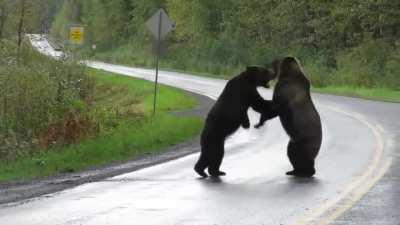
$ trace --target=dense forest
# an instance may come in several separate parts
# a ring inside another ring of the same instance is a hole
[[[63,5],[63,0],[0,0],[0,39],[5,38],[15,38],[18,34],[18,32],[25,33],[47,33],[51,27],[55,15]]]
[[[147,19],[160,7],[164,8],[176,23],[176,28],[164,42],[162,64],[164,68],[201,72],[218,75],[233,75],[245,65],[254,64],[265,64],[277,57],[285,55],[294,55],[302,61],[313,81],[314,86],[346,85],[371,88],[380,87],[399,89],[400,81],[397,74],[400,68],[400,2],[388,0],[363,0],[341,1],[307,0],[250,0],[246,1],[226,0],[117,0],[110,1],[98,0],[20,0],[16,1],[0,0],[0,36],[20,40],[23,33],[48,33],[60,43],[66,43],[69,24],[82,24],[86,26],[85,45],[82,52],[98,59],[127,64],[149,67],[153,65],[152,38],[144,24]],[[96,51],[90,49],[95,43]]]
[[[97,0],[65,0],[61,10],[54,21],[52,34],[60,40],[65,40],[67,24],[79,23],[87,26],[87,46],[97,45],[97,52],[90,52],[98,58],[121,63],[148,66],[152,66],[151,46],[152,40],[143,23],[160,7],[164,8],[176,23],[176,28],[165,42],[163,67],[224,75],[233,73],[248,64],[264,64],[276,57],[289,54],[297,57],[303,62],[316,86],[339,85],[349,85],[369,87],[386,87],[398,89],[400,84],[397,73],[400,69],[400,2],[389,0],[362,0],[340,1],[310,0],[250,0],[246,1],[226,0],[117,0],[111,1]]]

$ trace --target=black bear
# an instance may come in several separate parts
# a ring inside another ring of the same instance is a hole
[[[265,68],[257,66],[252,66],[247,68],[244,72],[228,81],[224,89],[215,104],[211,109],[207,116],[200,140],[201,148],[201,153],[199,159],[195,165],[194,169],[200,176],[205,177],[209,176],[204,171],[207,167],[210,176],[221,176],[226,174],[219,169],[224,155],[224,147],[225,139],[234,132],[241,126],[244,128],[250,128],[250,123],[247,113],[249,106],[258,112],[262,113],[267,118],[272,118],[277,116],[277,112],[273,110],[273,105],[272,101],[264,100],[257,91],[257,87],[264,87],[268,88],[269,81],[275,78],[275,74],[271,71]]]
[[[315,159],[320,149],[322,141],[322,130],[320,117],[312,101],[310,91],[310,82],[307,78],[298,60],[293,57],[287,57],[283,59],[275,72],[278,76],[278,80],[274,90],[273,101],[275,108],[278,112],[281,123],[290,139],[287,149],[287,154],[294,170],[285,173],[288,175],[310,177],[315,174]],[[269,113],[262,115],[259,123],[256,127],[260,126],[269,118]]]

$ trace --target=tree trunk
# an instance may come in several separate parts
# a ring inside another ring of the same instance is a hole
[[[0,41],[3,37],[4,28],[6,16],[6,11],[4,3],[1,5],[0,6]]]
[[[20,0],[20,16],[18,24],[18,28],[17,33],[18,31],[18,37],[17,43],[18,45],[17,60],[19,63],[20,57],[20,48],[22,43],[23,35],[24,20],[25,14],[25,6],[26,0]]]
[[[41,16],[40,19],[40,30],[42,34],[47,34],[48,29],[49,29],[48,25],[50,20],[49,15],[49,10],[47,2],[42,0],[43,1],[40,1],[41,6],[40,7]]]

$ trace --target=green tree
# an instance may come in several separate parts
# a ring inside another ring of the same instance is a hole
[[[52,25],[52,29],[51,33],[54,38],[61,41],[66,41],[68,36],[68,29],[69,25],[74,24],[78,24],[82,22],[82,1],[78,0],[65,0],[60,10],[60,11],[55,18],[53,23]]]
[[[105,46],[120,44],[124,40],[128,38],[130,34],[130,28],[129,24],[131,20],[132,15],[132,5],[130,1],[124,0],[107,1],[103,0],[89,0],[84,2],[83,13],[82,19],[84,24],[87,25],[88,35],[90,42]]]
[[[7,19],[9,10],[7,6],[7,1],[5,0],[0,0],[0,41],[3,38],[5,26],[6,20]]]

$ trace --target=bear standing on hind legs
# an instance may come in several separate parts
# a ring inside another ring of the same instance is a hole
[[[251,107],[264,115],[266,119],[272,118],[277,116],[277,112],[273,109],[273,103],[262,98],[257,91],[257,87],[264,87],[268,88],[269,81],[275,78],[275,74],[271,71],[261,67],[253,66],[248,68],[244,72],[228,81],[223,91],[207,116],[201,136],[201,151],[199,159],[195,165],[194,169],[200,176],[205,177],[209,176],[203,171],[208,167],[208,171],[211,176],[221,176],[226,174],[219,169],[224,155],[224,147],[225,139],[234,132],[241,126],[246,129],[250,127],[250,123],[247,113],[248,108]]]
[[[287,154],[294,170],[285,173],[288,175],[311,177],[315,174],[315,159],[320,149],[322,141],[322,130],[320,117],[312,101],[310,91],[310,82],[307,78],[298,60],[293,57],[286,57],[281,62],[278,71],[274,71],[278,74],[278,81],[275,87],[273,97],[273,101],[277,108],[281,123],[290,138],[287,150]]]

